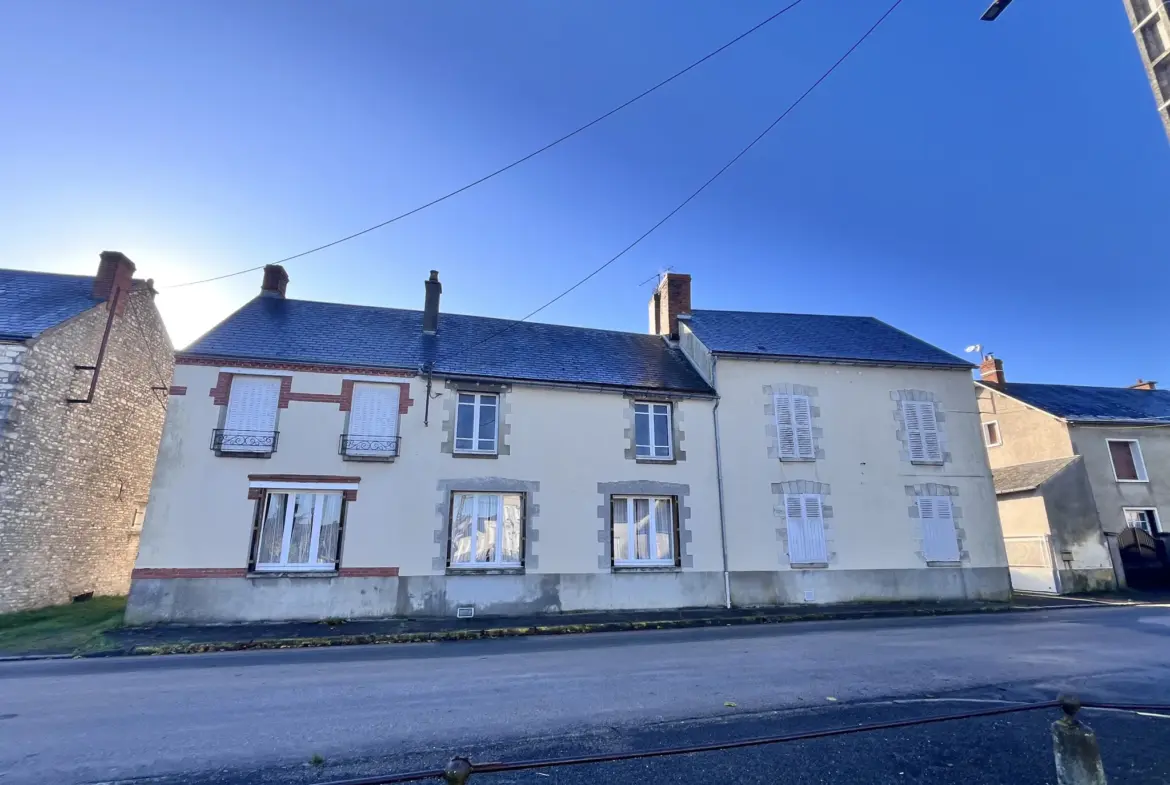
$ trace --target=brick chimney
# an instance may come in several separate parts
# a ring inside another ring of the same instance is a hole
[[[431,269],[429,277],[425,282],[425,296],[422,329],[424,334],[434,336],[437,332],[439,312],[440,297],[442,290],[437,271]]]
[[[272,264],[264,266],[264,273],[261,291],[262,297],[285,298],[287,285],[289,281],[289,277],[283,266]]]
[[[691,310],[691,275],[668,272],[661,279],[649,302],[649,330],[650,334],[667,335],[673,339],[678,339],[678,315],[689,314]]]
[[[94,299],[106,301],[113,304],[116,313],[120,315],[124,312],[126,296],[131,292],[133,275],[136,268],[133,262],[121,252],[111,251],[103,251],[100,255],[99,267],[93,284],[92,295]]]
[[[1129,389],[1146,390],[1156,390],[1156,381],[1146,381],[1139,378],[1136,383],[1130,386]]]
[[[992,354],[988,354],[983,358],[980,368],[981,379],[985,382],[993,384],[1001,385],[1005,383],[1005,378],[1002,360],[997,359]]]

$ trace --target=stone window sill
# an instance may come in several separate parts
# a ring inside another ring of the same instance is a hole
[[[677,459],[673,458],[653,458],[639,457],[635,459],[636,463],[641,464],[673,465],[677,463]]]
[[[452,451],[453,457],[458,458],[485,459],[496,459],[499,457],[498,453],[487,453],[465,452]]]
[[[911,465],[922,466],[932,466],[941,467],[945,465],[945,461],[911,461]]]
[[[823,563],[790,563],[790,569],[826,569],[830,566],[827,562]]]
[[[385,463],[389,464],[395,462],[397,456],[379,456],[373,455],[369,456],[357,455],[342,455],[342,460],[349,462],[372,463]]]
[[[962,567],[962,561],[927,561],[926,563],[928,567]]]
[[[612,570],[613,573],[677,573],[682,572],[681,568],[675,565],[648,565],[644,566],[630,565],[613,565]]]
[[[326,579],[339,577],[336,570],[320,571],[256,571],[248,572],[246,577],[250,579],[263,579],[284,578],[307,579]]]
[[[779,460],[786,463],[815,463],[816,458],[790,457],[781,457]]]
[[[526,573],[524,567],[512,568],[467,568],[447,567],[446,576],[475,576],[516,575],[522,575]]]
[[[222,451],[218,450],[213,452],[217,457],[228,458],[268,459],[272,457],[273,452],[254,452],[232,451]]]

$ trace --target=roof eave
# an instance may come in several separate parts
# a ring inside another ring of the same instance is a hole
[[[834,364],[839,365],[858,365],[876,367],[898,367],[945,370],[973,370],[975,366],[967,362],[953,363],[925,363],[905,361],[881,360],[874,360],[855,358],[836,358],[801,356],[752,352],[738,352],[722,350],[712,350],[713,355],[735,359],[743,359],[765,361],[774,361]]]

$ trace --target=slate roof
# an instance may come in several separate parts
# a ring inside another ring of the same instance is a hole
[[[421,311],[263,297],[254,298],[179,355],[416,370],[432,361],[438,374],[666,390],[714,395],[681,352],[657,336],[454,314],[440,312],[437,336],[423,336]]]
[[[999,385],[983,383],[985,387],[999,391],[1017,400],[1063,419],[1075,422],[1124,422],[1131,423],[1170,422],[1170,390],[1144,390],[1123,388],[1021,383],[1009,383]]]
[[[872,317],[841,316],[706,310],[695,310],[685,322],[706,347],[714,352],[801,359],[813,359],[971,368],[970,363]]]
[[[23,340],[36,337],[44,331],[96,305],[98,301],[91,296],[94,280],[93,276],[68,275],[18,270],[0,269],[0,339]]]
[[[1001,467],[992,470],[996,495],[1034,490],[1068,466],[1079,459],[1078,455],[1049,460]]]

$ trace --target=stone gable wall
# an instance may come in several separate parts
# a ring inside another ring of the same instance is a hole
[[[124,315],[116,317],[92,404],[66,403],[66,398],[85,398],[92,371],[75,370],[74,365],[95,365],[108,313],[103,303],[22,345],[0,345],[0,613],[60,603],[85,593],[126,594],[138,545],[137,511],[144,510],[160,439],[172,369],[172,348],[149,292],[141,290],[130,294]]]

